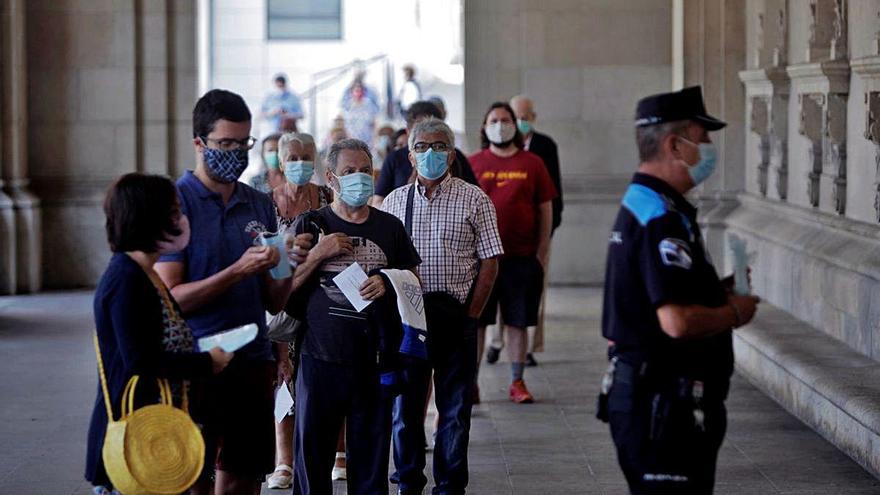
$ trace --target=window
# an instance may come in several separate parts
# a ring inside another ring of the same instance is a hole
[[[268,0],[267,7],[267,37],[271,40],[330,40],[341,39],[342,35],[341,24],[341,0]]]

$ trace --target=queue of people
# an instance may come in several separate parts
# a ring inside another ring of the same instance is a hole
[[[488,325],[503,329],[511,376],[508,399],[517,404],[535,402],[524,376],[531,352],[539,350],[540,336],[530,344],[529,327],[539,327],[552,235],[562,218],[558,154],[553,140],[535,131],[535,105],[524,95],[490,105],[480,126],[481,151],[466,157],[458,149],[442,109],[428,100],[407,105],[407,127],[397,150],[393,143],[400,136],[384,131],[385,160],[377,182],[374,171],[375,149],[360,139],[341,138],[331,143],[322,158],[311,135],[288,131],[263,139],[260,153],[268,171],[261,190],[239,181],[256,141],[251,135],[252,115],[241,96],[221,89],[203,94],[192,110],[195,166],[173,184],[167,177],[128,173],[113,184],[104,201],[108,240],[113,256],[94,296],[96,335],[110,403],[121,407],[104,410],[105,392],[99,388],[88,439],[86,478],[100,495],[115,493],[101,454],[108,423],[120,412],[127,381],[134,375],[172,380],[174,397],[199,425],[204,442],[204,470],[188,491],[193,494],[258,494],[263,482],[295,494],[333,494],[332,479],[346,479],[349,494],[387,494],[390,477],[401,494],[422,494],[426,486],[426,408],[432,392],[437,409],[432,467],[435,494],[465,494],[472,406],[480,401],[477,377]],[[725,124],[707,115],[698,87],[642,99],[637,107],[636,138],[641,162],[624,199],[609,241],[603,334],[609,341],[610,368],[602,383],[598,418],[610,422],[618,459],[633,493],[712,493],[716,457],[725,432],[725,399],[732,369],[731,329],[747,323],[756,311],[758,298],[732,292],[732,280],[720,280],[707,256],[696,219],[696,209],[682,195],[711,175],[716,159],[709,133]],[[256,328],[254,337],[232,353],[198,342],[248,324]],[[294,405],[278,419],[275,396],[287,389]],[[134,403],[140,408],[161,392],[147,385]],[[500,351],[492,346],[489,361],[495,362]]]

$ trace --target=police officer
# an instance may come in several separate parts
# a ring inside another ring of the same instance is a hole
[[[609,340],[610,369],[603,380],[598,410],[599,418],[609,422],[619,461],[632,494],[711,494],[717,456],[726,428],[726,411],[724,405],[733,368],[732,330],[752,320],[759,300],[756,296],[732,294],[732,278],[720,281],[706,251],[697,222],[697,209],[682,196],[710,176],[716,164],[716,151],[707,134],[727,125],[706,114],[700,87],[692,87],[676,92],[650,96],[637,103],[636,134],[641,164],[625,194],[609,240],[603,319],[603,336]]]

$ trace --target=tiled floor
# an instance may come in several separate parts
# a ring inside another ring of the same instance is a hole
[[[482,367],[480,379],[484,402],[475,409],[470,452],[471,475],[470,494],[627,494],[606,426],[593,418],[598,379],[605,367],[604,344],[598,334],[601,294],[595,289],[554,289],[550,295],[547,350],[538,356],[541,366],[527,369],[526,380],[539,402],[531,405],[514,405],[505,400],[509,369],[505,362]],[[82,481],[85,431],[97,387],[90,339],[91,307],[88,292],[0,298],[0,494],[54,494],[88,493],[88,485]],[[880,483],[861,468],[742,379],[736,376],[728,405],[730,413],[728,434],[720,456],[716,494],[859,494],[880,493]],[[344,484],[338,483],[337,493],[345,493]],[[266,490],[262,493],[285,493]]]

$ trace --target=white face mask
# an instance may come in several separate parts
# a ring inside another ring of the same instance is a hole
[[[503,122],[496,122],[485,125],[486,136],[491,143],[498,145],[511,141],[514,137],[516,133],[516,128],[513,123]]]

